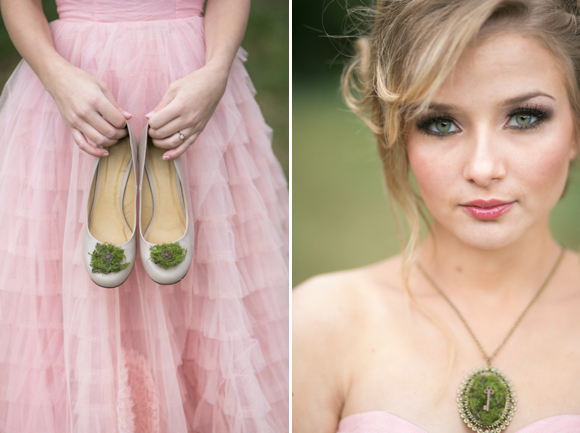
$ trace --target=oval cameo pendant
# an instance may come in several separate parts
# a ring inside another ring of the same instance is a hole
[[[500,371],[494,367],[486,366],[474,370],[464,379],[458,392],[458,404],[460,415],[469,428],[478,433],[498,433],[505,429],[512,420],[516,407],[516,401],[515,392],[509,379]]]

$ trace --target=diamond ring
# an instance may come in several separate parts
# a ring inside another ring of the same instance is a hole
[[[179,137],[181,141],[182,139],[182,141],[186,139],[186,137],[183,133],[179,132]]]

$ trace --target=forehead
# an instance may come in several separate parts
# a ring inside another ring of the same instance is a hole
[[[457,64],[435,95],[434,102],[443,103],[459,103],[467,104],[496,103],[515,98],[519,95],[534,92],[542,92],[547,93],[558,99],[567,98],[564,74],[558,60],[545,46],[532,36],[515,32],[500,32],[486,36],[464,52]]]

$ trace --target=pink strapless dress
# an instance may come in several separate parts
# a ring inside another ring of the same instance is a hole
[[[378,411],[373,411],[349,416],[341,420],[337,433],[429,433],[424,430],[401,418],[386,412]],[[580,433],[580,415],[558,415],[535,422],[516,431],[513,433]],[[510,427],[505,431],[509,433]]]
[[[18,66],[0,97],[0,433],[267,433],[288,431],[288,201],[285,177],[271,150],[271,134],[253,97],[254,90],[243,65],[244,53],[241,49],[231,71],[226,93],[203,133],[182,158],[196,238],[195,259],[185,279],[173,286],[159,286],[147,277],[139,258],[127,282],[117,289],[103,289],[92,283],[83,265],[82,241],[93,158],[76,147],[52,99],[25,61]],[[134,115],[129,124],[138,135],[146,122],[145,115],[158,104],[171,82],[205,65],[203,0],[59,0],[60,19],[50,24],[56,49],[68,61],[106,82],[119,104]]]

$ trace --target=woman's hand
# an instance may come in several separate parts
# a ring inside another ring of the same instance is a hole
[[[50,78],[44,80],[45,87],[53,97],[61,114],[71,133],[76,144],[84,151],[96,157],[107,156],[109,152],[101,148],[115,144],[119,139],[127,135],[126,120],[131,118],[131,114],[121,109],[113,97],[106,84],[84,71],[69,64],[62,65],[58,73],[51,74]]]
[[[176,158],[185,152],[195,141],[204,128],[214,112],[225,91],[229,70],[224,68],[215,68],[208,65],[172,83],[161,101],[153,112],[147,114],[149,121],[149,134],[152,138],[155,146],[171,150],[165,152],[163,158],[167,160]]]

